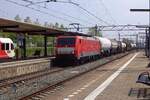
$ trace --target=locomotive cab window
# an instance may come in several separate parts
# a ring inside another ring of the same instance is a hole
[[[57,42],[57,44],[62,46],[69,45],[74,45],[75,43],[75,38],[59,38]]]

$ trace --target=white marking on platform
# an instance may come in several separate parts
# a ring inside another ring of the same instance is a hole
[[[69,98],[74,97],[74,95],[70,95],[68,96]]]
[[[49,94],[42,93],[39,95],[46,96]]]
[[[38,97],[42,98],[46,97],[42,95],[38,95]]]
[[[70,73],[74,74],[78,74],[80,72],[78,71],[71,71]]]
[[[64,98],[64,100],[69,100],[69,98]]]
[[[77,91],[77,95],[79,92],[83,92],[81,91],[85,89],[94,83],[98,80],[99,80],[99,77],[95,79],[85,85],[79,89],[75,92],[71,94],[70,96],[66,96],[69,98],[65,98],[63,99],[65,100],[65,99],[70,100],[68,99],[74,96],[71,96],[72,95],[74,95],[75,97]]]
[[[81,90],[84,90],[86,88],[81,88]]]
[[[121,65],[119,63],[116,65]]]
[[[51,92],[46,92],[49,93],[54,93],[56,91],[49,91]]]
[[[78,94],[78,92],[73,92],[75,93],[71,93],[74,95]]]
[[[77,90],[77,92],[81,92],[83,90]]]
[[[90,85],[84,85],[84,88],[86,88]]]
[[[96,97],[105,90],[105,87],[106,89],[108,85],[121,73],[133,60],[139,53],[137,53],[129,60],[121,67],[114,73],[108,78],[106,79],[108,80],[106,80],[98,87],[86,97],[85,98],[84,100],[95,100]]]

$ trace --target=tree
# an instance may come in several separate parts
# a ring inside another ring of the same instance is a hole
[[[44,25],[45,27],[49,27],[49,26],[48,22],[45,22]]]
[[[55,28],[55,27],[52,22],[51,24],[50,22],[49,27],[50,28]]]
[[[102,37],[102,32],[97,30],[95,27],[91,27],[90,29],[89,27],[88,34],[94,36],[98,36]]]
[[[24,22],[31,23],[33,22],[31,20],[30,17],[27,16],[24,20]]]
[[[34,24],[39,25],[40,25],[39,20],[37,18],[35,22],[34,23]]]
[[[20,21],[21,23],[21,19],[18,13],[14,18],[16,21]]]
[[[103,37],[101,36],[103,36],[101,31],[99,31],[97,32],[97,36]]]
[[[60,28],[61,30],[65,30],[64,27],[63,23],[62,25],[61,23]]]
[[[60,28],[64,28],[64,25],[62,24],[61,23]]]
[[[95,29],[96,28],[92,27],[88,29],[88,34],[91,35],[95,36]]]
[[[55,28],[58,29],[59,27],[59,25],[56,21],[55,26]]]

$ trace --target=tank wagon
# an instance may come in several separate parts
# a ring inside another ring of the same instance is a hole
[[[118,48],[122,48],[120,47],[119,46],[119,45],[117,41],[116,40],[112,40],[111,38],[110,42],[111,40],[111,54],[115,54],[118,53]],[[121,45],[120,44],[120,46],[121,46]]]
[[[111,55],[111,41],[109,39],[101,37],[97,37],[97,36],[95,37],[99,40],[101,47],[101,56],[107,56]]]
[[[121,47],[122,50],[120,51],[125,52],[126,50],[126,44],[123,42],[121,42],[122,46],[121,44],[122,48]]]
[[[132,49],[136,49],[136,47],[137,47],[135,43],[131,43],[131,47]]]

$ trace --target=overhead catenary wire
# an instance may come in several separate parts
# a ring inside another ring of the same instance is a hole
[[[132,25],[126,24],[128,25],[115,25],[101,26],[96,26],[99,27],[101,31],[116,31],[120,32],[127,31],[146,31],[144,30],[146,29],[142,28],[143,29],[135,27],[138,25]],[[92,28],[94,27],[89,26],[87,27],[80,27],[80,29],[87,29]],[[73,28],[66,28],[69,29],[75,29]]]
[[[106,12],[106,14],[107,12],[109,16],[115,24],[119,24],[117,22],[112,16],[110,12],[104,3],[103,0],[99,0],[100,3],[104,8]]]
[[[7,12],[0,8],[0,12],[4,13],[1,15],[3,16],[8,16],[9,14]]]
[[[91,22],[90,22],[86,20],[80,19],[76,17],[72,16],[62,12],[51,9],[46,8],[48,7],[42,7],[44,6],[37,5],[37,6],[45,9],[50,10],[54,12],[60,12],[58,13],[71,18],[79,21],[82,22],[90,24],[96,24]],[[33,4],[35,3],[31,1],[29,0],[21,0],[23,1],[31,3],[32,2]],[[26,5],[26,6],[30,6],[28,5],[30,4]]]
[[[101,22],[107,24],[105,25],[110,25],[110,24],[97,16],[96,15],[89,11],[85,8],[76,3],[75,3],[70,0],[67,2],[78,7],[87,13],[87,14],[92,16],[97,19]],[[34,5],[40,3],[44,3],[55,2],[50,0],[46,0],[44,1],[33,3],[34,2],[30,3]],[[68,3],[64,1],[65,2],[60,1],[56,1],[56,2],[60,2],[65,3],[63,2]],[[25,0],[25,1],[26,1],[27,0]],[[50,2],[47,2],[48,1]]]
[[[97,16],[86,9],[79,5],[75,5],[85,11],[90,15],[94,17],[100,21],[101,22],[105,23],[106,25],[110,25],[110,24]]]
[[[107,12],[109,16],[116,25],[118,25],[117,21],[115,20],[106,6],[103,1],[104,0],[99,0],[100,3],[104,8],[106,12],[106,14]],[[122,34],[118,31],[117,30],[119,37],[119,41],[120,39],[120,34]]]
[[[24,0],[22,1],[27,1],[31,4],[25,5],[27,6],[39,4],[44,3],[55,2],[55,1],[51,0],[47,0],[43,1],[33,2],[28,0]],[[59,1],[61,3],[69,3],[66,1]],[[56,3],[57,2],[58,2],[57,0]]]
[[[31,9],[38,12],[49,15],[49,16],[62,20],[66,22],[72,23],[72,20],[70,20],[60,17],[54,15],[44,11],[42,11],[38,9],[32,7],[28,7],[24,5],[14,1],[10,0],[5,0],[8,2],[15,4],[19,6],[25,7],[29,9]]]

